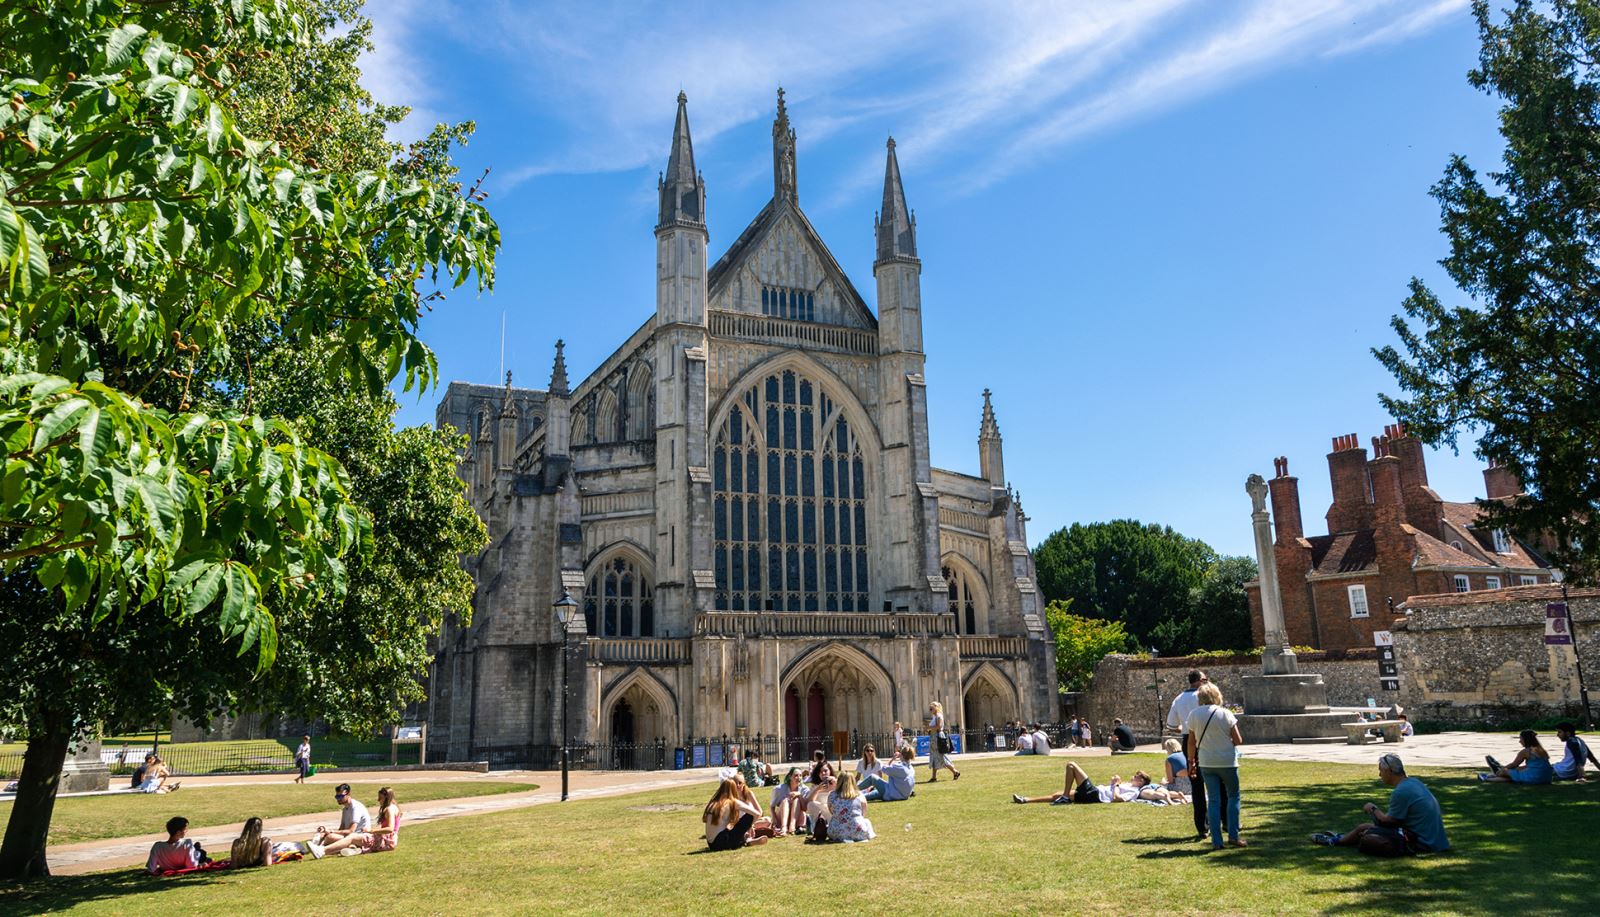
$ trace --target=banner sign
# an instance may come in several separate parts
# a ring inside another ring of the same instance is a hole
[[[1379,661],[1379,677],[1380,689],[1386,691],[1399,691],[1398,669],[1394,647],[1392,633],[1385,630],[1374,632],[1374,643],[1377,649]],[[1369,697],[1369,706],[1374,705],[1374,700]]]
[[[1549,603],[1546,608],[1544,639],[1545,645],[1572,645],[1571,622],[1568,607],[1565,603]]]

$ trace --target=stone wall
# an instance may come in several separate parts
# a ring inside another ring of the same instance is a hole
[[[1187,687],[1187,672],[1194,668],[1202,669],[1223,692],[1224,702],[1232,706],[1243,702],[1242,676],[1261,674],[1261,662],[1258,656],[1215,658],[1172,657],[1153,660],[1113,654],[1097,664],[1091,689],[1079,696],[1078,713],[1089,717],[1099,739],[1114,718],[1121,717],[1143,742],[1158,735],[1173,698]],[[1369,697],[1377,699],[1380,706],[1386,706],[1396,699],[1394,692],[1380,692],[1376,650],[1353,650],[1345,652],[1311,652],[1298,655],[1301,671],[1321,673],[1328,688],[1328,702],[1334,706],[1365,706]],[[1154,685],[1159,683],[1159,706]]]
[[[1547,604],[1562,600],[1559,586],[1539,585],[1476,593],[1416,596],[1406,602],[1405,617],[1393,630],[1401,683],[1402,702],[1414,720],[1463,725],[1504,725],[1581,714],[1581,702],[1574,646],[1546,646],[1543,639]],[[1569,598],[1577,644],[1590,683],[1600,671],[1600,589],[1573,589]]]

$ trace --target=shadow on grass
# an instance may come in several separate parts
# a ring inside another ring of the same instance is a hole
[[[1388,789],[1378,783],[1326,782],[1263,788],[1242,787],[1248,849],[1215,854],[1203,847],[1139,854],[1145,859],[1205,855],[1217,867],[1261,874],[1252,881],[1271,882],[1284,872],[1316,871],[1350,880],[1306,893],[1330,897],[1317,905],[1322,913],[1407,910],[1470,913],[1595,913],[1597,898],[1591,873],[1592,839],[1600,829],[1600,785],[1484,786],[1458,772],[1449,776],[1423,775],[1424,781],[1439,800],[1453,850],[1414,858],[1380,859],[1364,856],[1354,849],[1318,847],[1309,841],[1310,833],[1327,830],[1343,831],[1368,820],[1360,808],[1368,800],[1386,808]]]
[[[218,873],[198,873],[185,876],[166,878],[152,877],[139,870],[129,869],[110,872],[71,876],[56,876],[25,883],[0,882],[0,912],[10,915],[35,915],[58,913],[71,907],[95,901],[142,894],[171,885],[209,884],[218,878]]]

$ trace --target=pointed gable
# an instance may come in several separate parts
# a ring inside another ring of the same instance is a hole
[[[708,298],[711,310],[783,317],[856,328],[877,329],[876,318],[807,218],[790,200],[774,199],[757,215],[708,273]]]

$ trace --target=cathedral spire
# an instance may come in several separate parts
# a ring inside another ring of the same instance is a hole
[[[705,216],[703,180],[695,168],[686,105],[688,96],[681,90],[677,99],[678,105],[671,149],[666,173],[658,181],[660,204],[658,225],[664,226],[676,222],[704,225]]]
[[[781,86],[777,91],[777,112],[773,127],[774,182],[775,186],[774,199],[797,201],[797,185],[795,133],[790,126],[783,90]]]
[[[908,209],[897,159],[895,141],[891,136],[887,142],[887,152],[882,209],[878,217],[876,226],[877,244],[877,260],[881,262],[898,258],[916,258],[915,229],[914,217]]]
[[[992,487],[1005,487],[1002,440],[991,401],[991,392],[986,388],[983,392],[984,401],[979,436],[981,476],[989,481]]]
[[[564,340],[558,340],[555,345],[556,351],[549,389],[549,394],[558,395],[564,395],[569,394],[569,386],[564,356]]]

